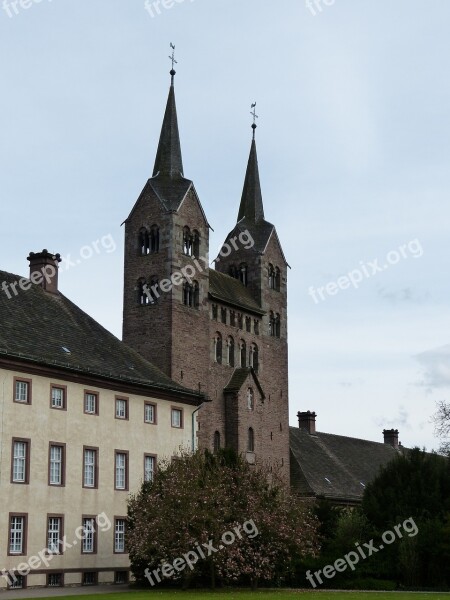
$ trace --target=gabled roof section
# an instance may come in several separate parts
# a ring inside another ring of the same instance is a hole
[[[0,289],[0,359],[9,358],[40,365],[102,378],[106,380],[139,385],[151,389],[160,389],[191,397],[198,402],[204,400],[198,392],[189,390],[177,384],[104,328],[62,294],[49,294],[36,284],[26,291],[19,290],[18,296],[9,297]],[[0,280],[10,284],[20,281],[20,276],[0,271]]]
[[[247,368],[236,368],[233,373],[231,378],[227,385],[224,389],[224,392],[233,393],[239,392],[247,380],[250,375],[253,379],[255,384],[258,389],[263,400],[265,399],[265,395],[257,376],[252,366]]]
[[[361,502],[366,485],[375,478],[381,468],[396,457],[399,452],[387,444],[319,432],[312,435],[305,430],[300,428],[290,427],[290,440],[291,458],[294,462],[292,470],[293,476],[293,484],[299,493],[333,499],[344,502]]]
[[[212,298],[238,308],[260,315],[265,314],[260,305],[254,299],[249,290],[238,280],[230,276],[213,269],[209,269],[209,293]]]

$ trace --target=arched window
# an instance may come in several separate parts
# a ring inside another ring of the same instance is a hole
[[[242,284],[246,286],[247,286],[247,266],[245,263],[241,263],[239,269],[239,278]]]
[[[255,370],[253,371],[258,372],[259,364],[259,352],[258,347],[256,344],[252,344],[250,348],[250,356],[249,354],[250,362],[250,366]]]
[[[199,258],[200,254],[200,236],[198,231],[194,230],[192,238],[192,255],[197,258]]]
[[[276,291],[280,291],[281,283],[281,273],[279,268],[277,267],[276,266],[275,273],[274,288]]]
[[[255,335],[259,335],[259,321],[258,319],[254,319],[254,331]]]
[[[144,278],[142,278],[137,282],[138,302],[141,306],[151,305],[156,304],[158,297],[159,299],[158,285],[158,281],[156,277],[152,277],[149,286]]]
[[[220,432],[218,431],[217,430],[214,434],[214,439],[213,443],[214,451],[215,452],[217,453],[220,449],[221,447]]]
[[[238,327],[239,329],[243,329],[243,317],[242,313],[238,313]]]
[[[185,226],[183,230],[183,253],[187,256],[192,256],[193,248],[191,233],[189,227]]]
[[[270,311],[269,314],[269,335],[271,336],[275,336],[275,319],[273,311]]]
[[[279,313],[277,313],[275,319],[275,333],[274,335],[279,338],[280,338],[281,332],[281,321]]]
[[[183,287],[183,305],[191,307],[198,308],[199,304],[199,283],[195,281],[191,284],[187,282],[184,282]]]
[[[227,341],[228,353],[228,364],[231,368],[235,366],[235,347],[234,340],[232,336],[229,336]]]
[[[253,390],[252,388],[248,388],[247,393],[247,406],[248,410],[254,410],[254,395]]]
[[[241,340],[240,345],[240,365],[243,369],[244,368],[247,366],[246,359],[246,344],[244,340]]]
[[[250,317],[246,317],[245,320],[246,327],[246,331],[250,333],[251,331],[251,319]]]
[[[248,452],[254,452],[254,432],[253,428],[250,427],[248,430],[248,434],[247,449]]]
[[[138,243],[139,247],[139,254],[143,256],[149,254],[150,252],[150,243],[149,234],[146,228],[141,228],[139,232],[139,239]]]
[[[150,233],[150,251],[151,253],[155,253],[159,252],[159,228],[158,226],[154,224],[151,228]]]
[[[200,302],[200,290],[199,285],[197,281],[193,281],[193,307],[195,308],[199,308]]]
[[[149,297],[147,284],[145,280],[146,279],[140,279],[137,283],[137,287],[138,303],[142,306],[149,304]]]
[[[222,337],[221,335],[218,331],[215,335],[214,340],[214,359],[216,363],[221,364],[222,364]]]
[[[275,272],[274,268],[272,264],[269,264],[268,271],[268,277],[269,289],[275,289]]]

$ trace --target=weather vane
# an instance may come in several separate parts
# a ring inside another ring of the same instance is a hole
[[[172,77],[172,84],[173,82],[175,73],[174,66],[176,64],[178,64],[175,58],[175,45],[172,43],[170,43],[170,47],[172,50],[172,55],[168,57],[171,60],[172,64],[172,68],[170,73]]]
[[[253,132],[253,140],[255,137],[255,131],[257,127],[256,123],[256,119],[259,118],[257,114],[256,113],[256,103],[255,101],[252,105],[251,103],[251,108],[253,109],[250,114],[253,116],[253,122],[252,126]]]

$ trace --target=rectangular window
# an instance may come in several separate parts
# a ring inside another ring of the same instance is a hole
[[[50,443],[49,450],[49,485],[59,486],[63,486],[65,482],[65,444],[56,444]]]
[[[154,478],[154,475],[156,467],[156,458],[154,455],[150,455],[146,454],[144,457],[144,482],[152,482]]]
[[[99,415],[99,400],[98,393],[95,392],[85,391],[84,407],[84,411],[86,414]]]
[[[222,307],[221,310],[221,322],[225,324],[226,324],[227,320],[227,311],[226,309]]]
[[[124,584],[128,583],[128,572],[126,571],[117,571],[115,572],[114,583],[117,584]]]
[[[235,327],[236,323],[236,315],[235,311],[230,311],[230,326]]]
[[[63,517],[60,515],[48,515],[47,522],[47,549],[50,554],[62,554],[61,544],[63,537]]]
[[[27,516],[25,515],[10,514],[9,525],[9,555],[26,555],[26,536]]]
[[[47,576],[47,587],[63,587],[64,585],[63,573],[49,573]]]
[[[26,404],[31,404],[31,379],[14,378],[14,402]]]
[[[115,518],[114,542],[114,553],[125,553],[126,549],[125,545],[126,523],[126,518]]]
[[[83,487],[88,488],[98,488],[98,448],[84,447],[83,450]]]
[[[115,405],[115,417],[118,419],[128,419],[128,399],[120,398],[116,398]]]
[[[87,516],[83,518],[82,524],[83,528],[82,553],[92,554],[96,552],[96,518],[93,516]]]
[[[26,588],[26,577],[17,573],[10,573],[9,576],[12,582],[8,587],[10,588],[8,589],[22,589]]]
[[[64,410],[66,409],[66,400],[67,386],[55,386],[51,385],[51,408],[55,409]]]
[[[151,403],[145,403],[144,412],[144,417],[145,423],[156,424],[157,413],[156,411],[157,409],[155,404]]]
[[[122,451],[115,451],[115,490],[128,490],[128,452]]]
[[[85,571],[87,572],[83,572],[83,576],[82,583],[83,586],[90,586],[97,585],[97,573],[95,572]]]
[[[183,411],[180,409],[172,408],[171,413],[171,426],[174,428],[183,428]]]
[[[29,472],[30,450],[30,445],[31,443],[29,439],[13,438],[12,445],[11,483],[29,484]]]

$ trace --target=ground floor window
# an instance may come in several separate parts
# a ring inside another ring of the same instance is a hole
[[[47,586],[50,587],[61,587],[64,585],[63,580],[63,574],[61,573],[49,573],[47,577]]]
[[[97,584],[97,574],[98,573],[94,572],[87,571],[83,573],[82,584],[88,586],[92,586]]]
[[[128,572],[126,571],[116,571],[115,574],[115,584],[124,584],[128,583]]]
[[[15,573],[10,573],[9,576],[11,582],[9,586],[9,589],[22,589],[26,588],[26,578],[23,576],[19,574]]]

